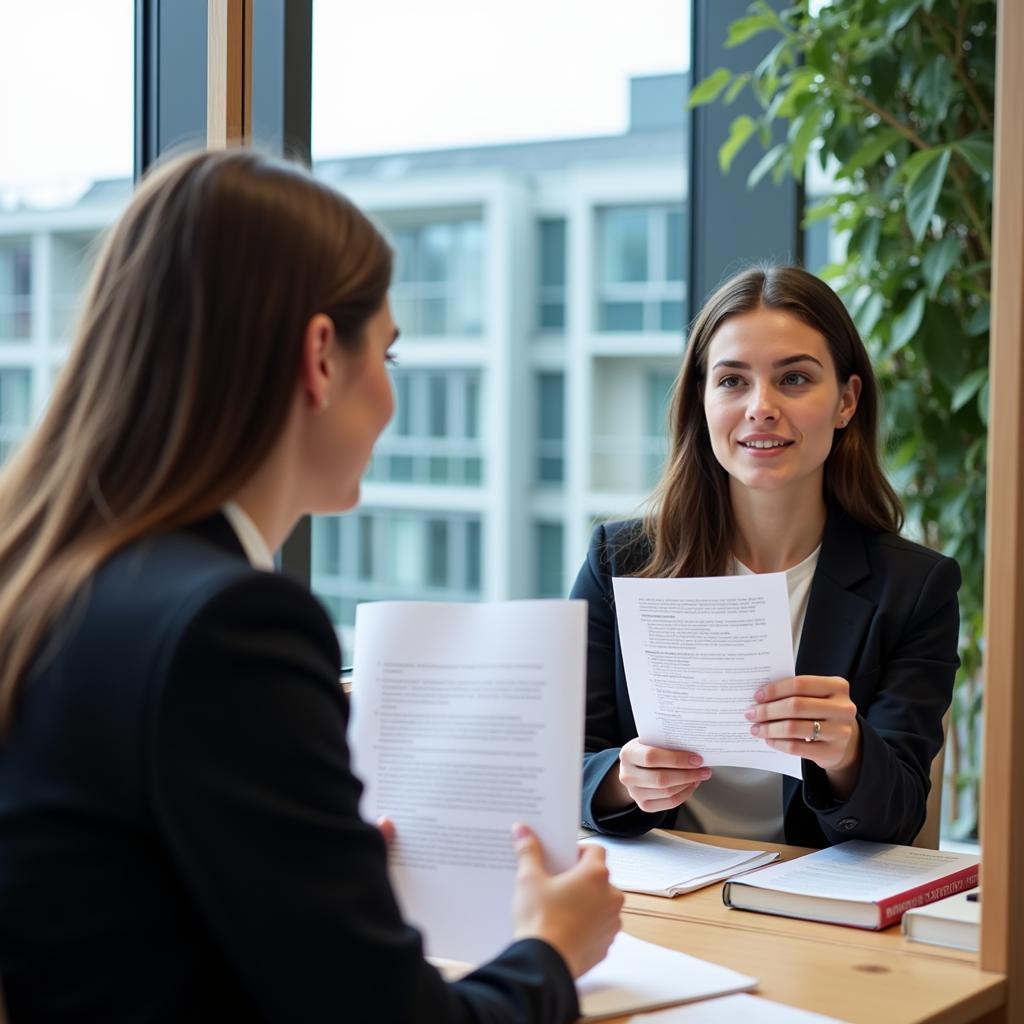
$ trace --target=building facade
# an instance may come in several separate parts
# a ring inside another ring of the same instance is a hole
[[[661,75],[632,80],[630,125],[621,135],[322,161],[313,170],[373,215],[391,238],[397,256],[392,305],[402,336],[396,347],[396,416],[381,439],[365,480],[361,506],[349,515],[314,521],[312,582],[343,634],[351,626],[358,601],[381,599],[465,600],[564,595],[582,558],[594,520],[631,514],[641,506],[664,459],[667,399],[680,359],[688,317],[685,75]],[[66,352],[73,316],[98,238],[128,200],[129,181],[97,183],[77,204],[59,210],[0,212],[0,458],[6,456],[42,409]]]

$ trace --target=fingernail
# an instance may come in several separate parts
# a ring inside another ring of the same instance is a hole
[[[689,759],[690,766],[699,767],[702,763],[702,758],[698,755],[691,755]]]
[[[515,840],[521,840],[527,837],[528,831],[527,826],[521,822],[517,822],[512,825],[512,834]]]
[[[700,773],[700,777],[702,780],[706,780],[710,778],[712,773],[711,773],[710,769],[703,769]]]
[[[758,689],[754,695],[754,699],[758,701],[762,701],[765,695],[763,689]]]
[[[757,712],[755,707],[752,707],[745,710],[744,715],[746,719],[751,720],[755,718]]]
[[[750,727],[750,731],[752,735],[759,735],[759,725],[755,724]]]

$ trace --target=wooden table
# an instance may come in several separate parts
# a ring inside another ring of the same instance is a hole
[[[624,930],[636,936],[761,978],[757,995],[857,1024],[949,1024],[982,1020],[1005,1001],[1005,977],[978,970],[976,955],[906,941],[897,926],[880,933],[729,909],[722,904],[721,883],[672,899],[628,893],[623,918]],[[793,847],[681,833],[690,839],[735,847],[778,850],[785,860],[810,851]]]

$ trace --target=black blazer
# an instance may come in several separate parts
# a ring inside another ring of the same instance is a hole
[[[524,940],[459,984],[447,985],[423,959],[419,934],[403,922],[387,879],[384,841],[357,813],[361,787],[350,770],[345,735],[348,707],[338,682],[340,653],[332,625],[309,591],[283,577],[251,569],[227,521],[218,516],[197,527],[131,545],[102,567],[46,646],[20,696],[14,728],[0,746],[0,970],[12,1023],[59,1020],[232,1022],[241,1020],[419,1022],[563,1022],[579,1012],[573,982],[560,956],[541,940]]]
[[[789,844],[820,847],[851,839],[909,844],[924,824],[932,761],[943,741],[942,718],[951,701],[958,647],[960,570],[955,561],[899,537],[867,530],[834,507],[829,514],[813,581],[795,667],[797,674],[842,676],[849,681],[863,737],[860,777],[848,800],[835,800],[823,770],[804,759],[802,780],[784,777],[784,832]],[[646,813],[636,809],[604,818],[596,818],[592,805],[598,787],[617,761],[621,745],[638,735],[629,701],[614,610],[612,577],[636,573],[650,552],[636,520],[597,527],[571,596],[589,601],[589,638],[582,820],[586,826],[617,835],[637,835],[655,827],[669,827],[677,812]]]

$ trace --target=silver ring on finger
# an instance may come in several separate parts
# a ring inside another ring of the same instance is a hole
[[[818,741],[820,739],[821,729],[821,724],[819,720],[814,720],[812,724],[812,731],[811,735],[805,738],[805,742],[809,743]]]

